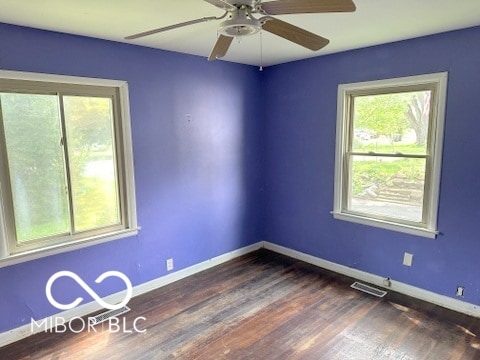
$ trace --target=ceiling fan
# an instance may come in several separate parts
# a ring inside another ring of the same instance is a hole
[[[261,2],[263,0],[202,0],[226,11],[221,17],[205,17],[147,31],[124,37],[127,41],[162,32],[209,21],[226,19],[219,24],[217,41],[207,60],[215,60],[226,55],[234,37],[253,35],[261,30],[267,31],[313,51],[319,50],[328,44],[329,40],[286,22],[271,16],[276,15],[311,13],[348,12],[356,11],[356,7],[352,0],[282,0]],[[259,17],[255,17],[258,13]]]

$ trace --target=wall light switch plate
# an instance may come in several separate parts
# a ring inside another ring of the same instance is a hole
[[[167,271],[169,271],[173,270],[174,266],[173,263],[173,259],[171,258],[172,259],[167,259],[166,261],[166,265]]]
[[[407,253],[405,252],[404,254],[403,265],[408,266],[412,266],[413,258],[413,254]]]

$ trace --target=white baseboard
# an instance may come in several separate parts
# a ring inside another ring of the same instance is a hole
[[[294,250],[265,241],[264,248],[320,267],[341,274],[384,288],[383,283],[384,278],[380,276],[338,264]],[[477,305],[458,300],[403,283],[391,279],[391,286],[387,289],[413,297],[439,306],[475,317],[480,318],[480,307]]]
[[[133,288],[133,296],[138,296],[182,279],[220,264],[259,249],[263,247],[264,242],[259,242],[252,245],[235,250],[178,271],[169,274],[148,282],[138,285]],[[102,307],[94,301],[72,309],[62,312],[41,320],[36,320],[38,323],[46,321],[46,324],[54,324],[54,318],[60,317],[67,322],[74,318],[83,317],[98,311],[102,310]],[[2,347],[40,332],[45,331],[45,328],[40,328],[32,329],[31,322],[20,327],[1,333],[0,334],[0,347]],[[120,302],[125,298],[125,291],[110,295],[104,298],[104,301],[113,304]]]
[[[263,248],[306,262],[322,268],[382,287],[383,287],[383,277],[341,265],[304,253],[268,242],[262,241],[252,245],[235,250],[192,266],[139,285],[133,288],[133,296],[138,296],[182,279],[225,262],[259,249]],[[459,312],[472,316],[480,318],[480,307],[476,305],[441,295],[393,280],[388,289]],[[32,327],[30,323],[0,334],[0,348],[44,330],[39,328],[32,332]],[[94,301],[70,310],[56,314],[48,318],[35,321],[40,322],[46,320],[50,324],[49,318],[61,317],[67,321],[75,318],[85,316],[103,309]],[[106,302],[114,304],[123,300],[125,295],[123,291],[103,298]]]

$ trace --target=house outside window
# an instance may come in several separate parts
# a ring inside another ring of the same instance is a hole
[[[133,176],[133,168],[127,86],[125,82],[117,81],[12,72],[0,72],[0,144],[1,216],[0,257],[8,260],[31,256],[47,255],[60,249],[70,249],[135,234],[137,230]]]
[[[337,143],[336,152],[334,205],[333,214],[335,218],[412,234],[434,238],[438,234],[437,221],[444,115],[446,95],[447,73],[432,74],[376,81],[339,85],[338,92]]]

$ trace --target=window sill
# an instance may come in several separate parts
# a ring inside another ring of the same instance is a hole
[[[140,227],[118,231],[111,233],[97,236],[68,243],[61,244],[34,250],[8,255],[5,257],[0,259],[0,268],[9,266],[32,260],[66,252],[72,251],[99,244],[110,241],[133,236],[137,235]]]
[[[369,226],[400,232],[406,233],[412,235],[425,237],[435,239],[439,232],[435,230],[417,227],[395,223],[374,219],[364,217],[356,215],[343,213],[332,211],[332,216],[336,219],[347,221]]]

